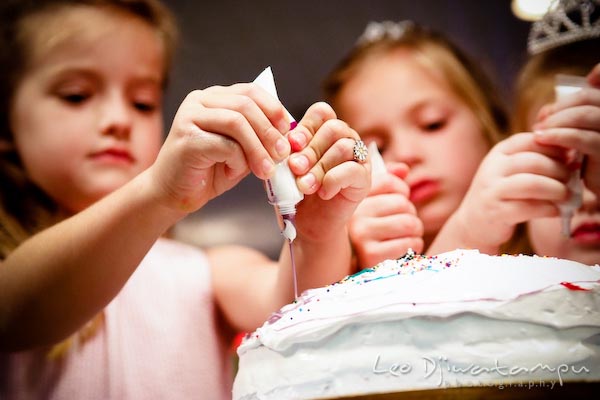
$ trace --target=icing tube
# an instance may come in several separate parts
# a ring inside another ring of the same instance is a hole
[[[271,67],[268,67],[255,78],[254,83],[258,84],[261,87],[274,97],[279,100],[273,76]],[[288,110],[284,108],[286,115],[290,122],[292,129],[296,124],[294,117],[290,114]]]
[[[279,215],[283,218],[284,227],[282,231],[282,235],[291,242],[296,238],[295,220],[296,206],[304,197],[296,185],[296,178],[289,168],[287,158],[276,164],[274,173],[271,178],[266,180],[265,186],[269,203],[275,206]],[[273,96],[278,99],[277,93],[271,68],[268,67],[253,81]],[[290,113],[286,110],[292,128],[295,126],[296,122]]]
[[[292,242],[296,238],[297,234],[295,223],[296,206],[304,197],[303,193],[298,189],[295,178],[288,165],[288,157],[282,161],[276,164],[273,176],[265,181],[265,186],[269,203],[274,205],[283,221],[282,236],[288,240],[292,267],[294,291],[296,300],[298,297],[298,288],[296,267]],[[274,97],[278,99],[278,97],[271,68],[267,67],[254,81]],[[291,114],[286,109],[285,111],[290,123],[290,129],[293,129],[297,123]]]
[[[570,224],[575,211],[579,209],[582,205],[583,187],[581,176],[581,167],[579,167],[571,173],[567,186],[570,192],[569,200],[559,205],[562,222],[562,234],[567,237],[571,236]],[[586,79],[583,77],[569,75],[559,74],[556,77],[555,94],[557,101],[565,96],[576,92],[588,86]],[[578,152],[575,153],[574,162],[581,166],[584,157]]]

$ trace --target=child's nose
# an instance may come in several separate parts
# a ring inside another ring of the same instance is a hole
[[[391,160],[405,163],[410,167],[418,163],[421,158],[418,149],[418,143],[408,135],[403,135],[399,133],[394,133],[386,149],[386,154],[383,155],[386,160]]]
[[[132,109],[127,100],[118,95],[112,95],[107,98],[107,100],[102,108],[102,113],[100,127],[102,135],[112,135],[121,138],[128,138],[130,134],[132,126]]]

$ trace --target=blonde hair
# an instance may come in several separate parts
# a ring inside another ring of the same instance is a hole
[[[86,6],[133,15],[147,23],[155,29],[159,38],[163,42],[164,58],[163,86],[166,85],[178,35],[174,18],[167,8],[157,0],[5,0],[0,9],[0,64],[4,68],[0,78],[0,184],[0,260],[4,259],[27,238],[65,218],[57,204],[29,179],[14,145],[14,139],[9,118],[12,100],[19,85],[25,77],[35,49],[34,42],[37,24],[62,16],[57,12],[76,6]],[[53,346],[48,354],[49,359],[61,358],[73,345],[83,343],[96,334],[104,322],[104,315],[102,311],[72,336]]]
[[[370,25],[355,46],[327,76],[322,85],[326,99],[335,109],[339,95],[346,84],[368,60],[386,55],[399,49],[406,49],[412,52],[416,61],[428,70],[443,78],[452,92],[473,112],[480,124],[490,148],[505,136],[508,124],[504,107],[491,81],[480,67],[455,45],[440,34],[410,22],[391,23],[387,21],[379,24],[380,31],[373,35],[369,34]]]

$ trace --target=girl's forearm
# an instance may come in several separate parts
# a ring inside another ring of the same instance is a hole
[[[13,350],[54,343],[70,335],[108,304],[119,292],[158,237],[184,214],[166,208],[154,200],[148,184],[150,177],[148,173],[143,173],[132,181],[85,210],[32,237],[21,245],[0,264],[0,350]]]
[[[225,246],[207,251],[213,267],[213,285],[217,302],[227,321],[238,331],[250,332],[261,326],[270,315],[294,300],[293,275],[288,243],[284,242],[278,263],[268,259],[264,255],[247,248]],[[294,241],[294,254],[298,273],[299,293],[310,288],[325,286],[341,279],[351,271],[351,251],[348,236],[340,234],[330,240],[319,242],[308,242],[299,238]]]
[[[454,213],[446,222],[435,238],[427,249],[426,255],[434,255],[460,248],[473,249],[477,249],[481,252],[487,254],[494,255],[498,253],[500,249],[500,245],[492,243],[486,239],[487,235],[477,231],[472,227],[461,224]]]

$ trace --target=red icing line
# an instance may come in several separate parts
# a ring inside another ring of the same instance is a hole
[[[571,290],[580,291],[588,291],[588,289],[583,288],[572,283],[568,282],[561,282],[561,286],[562,285]]]

